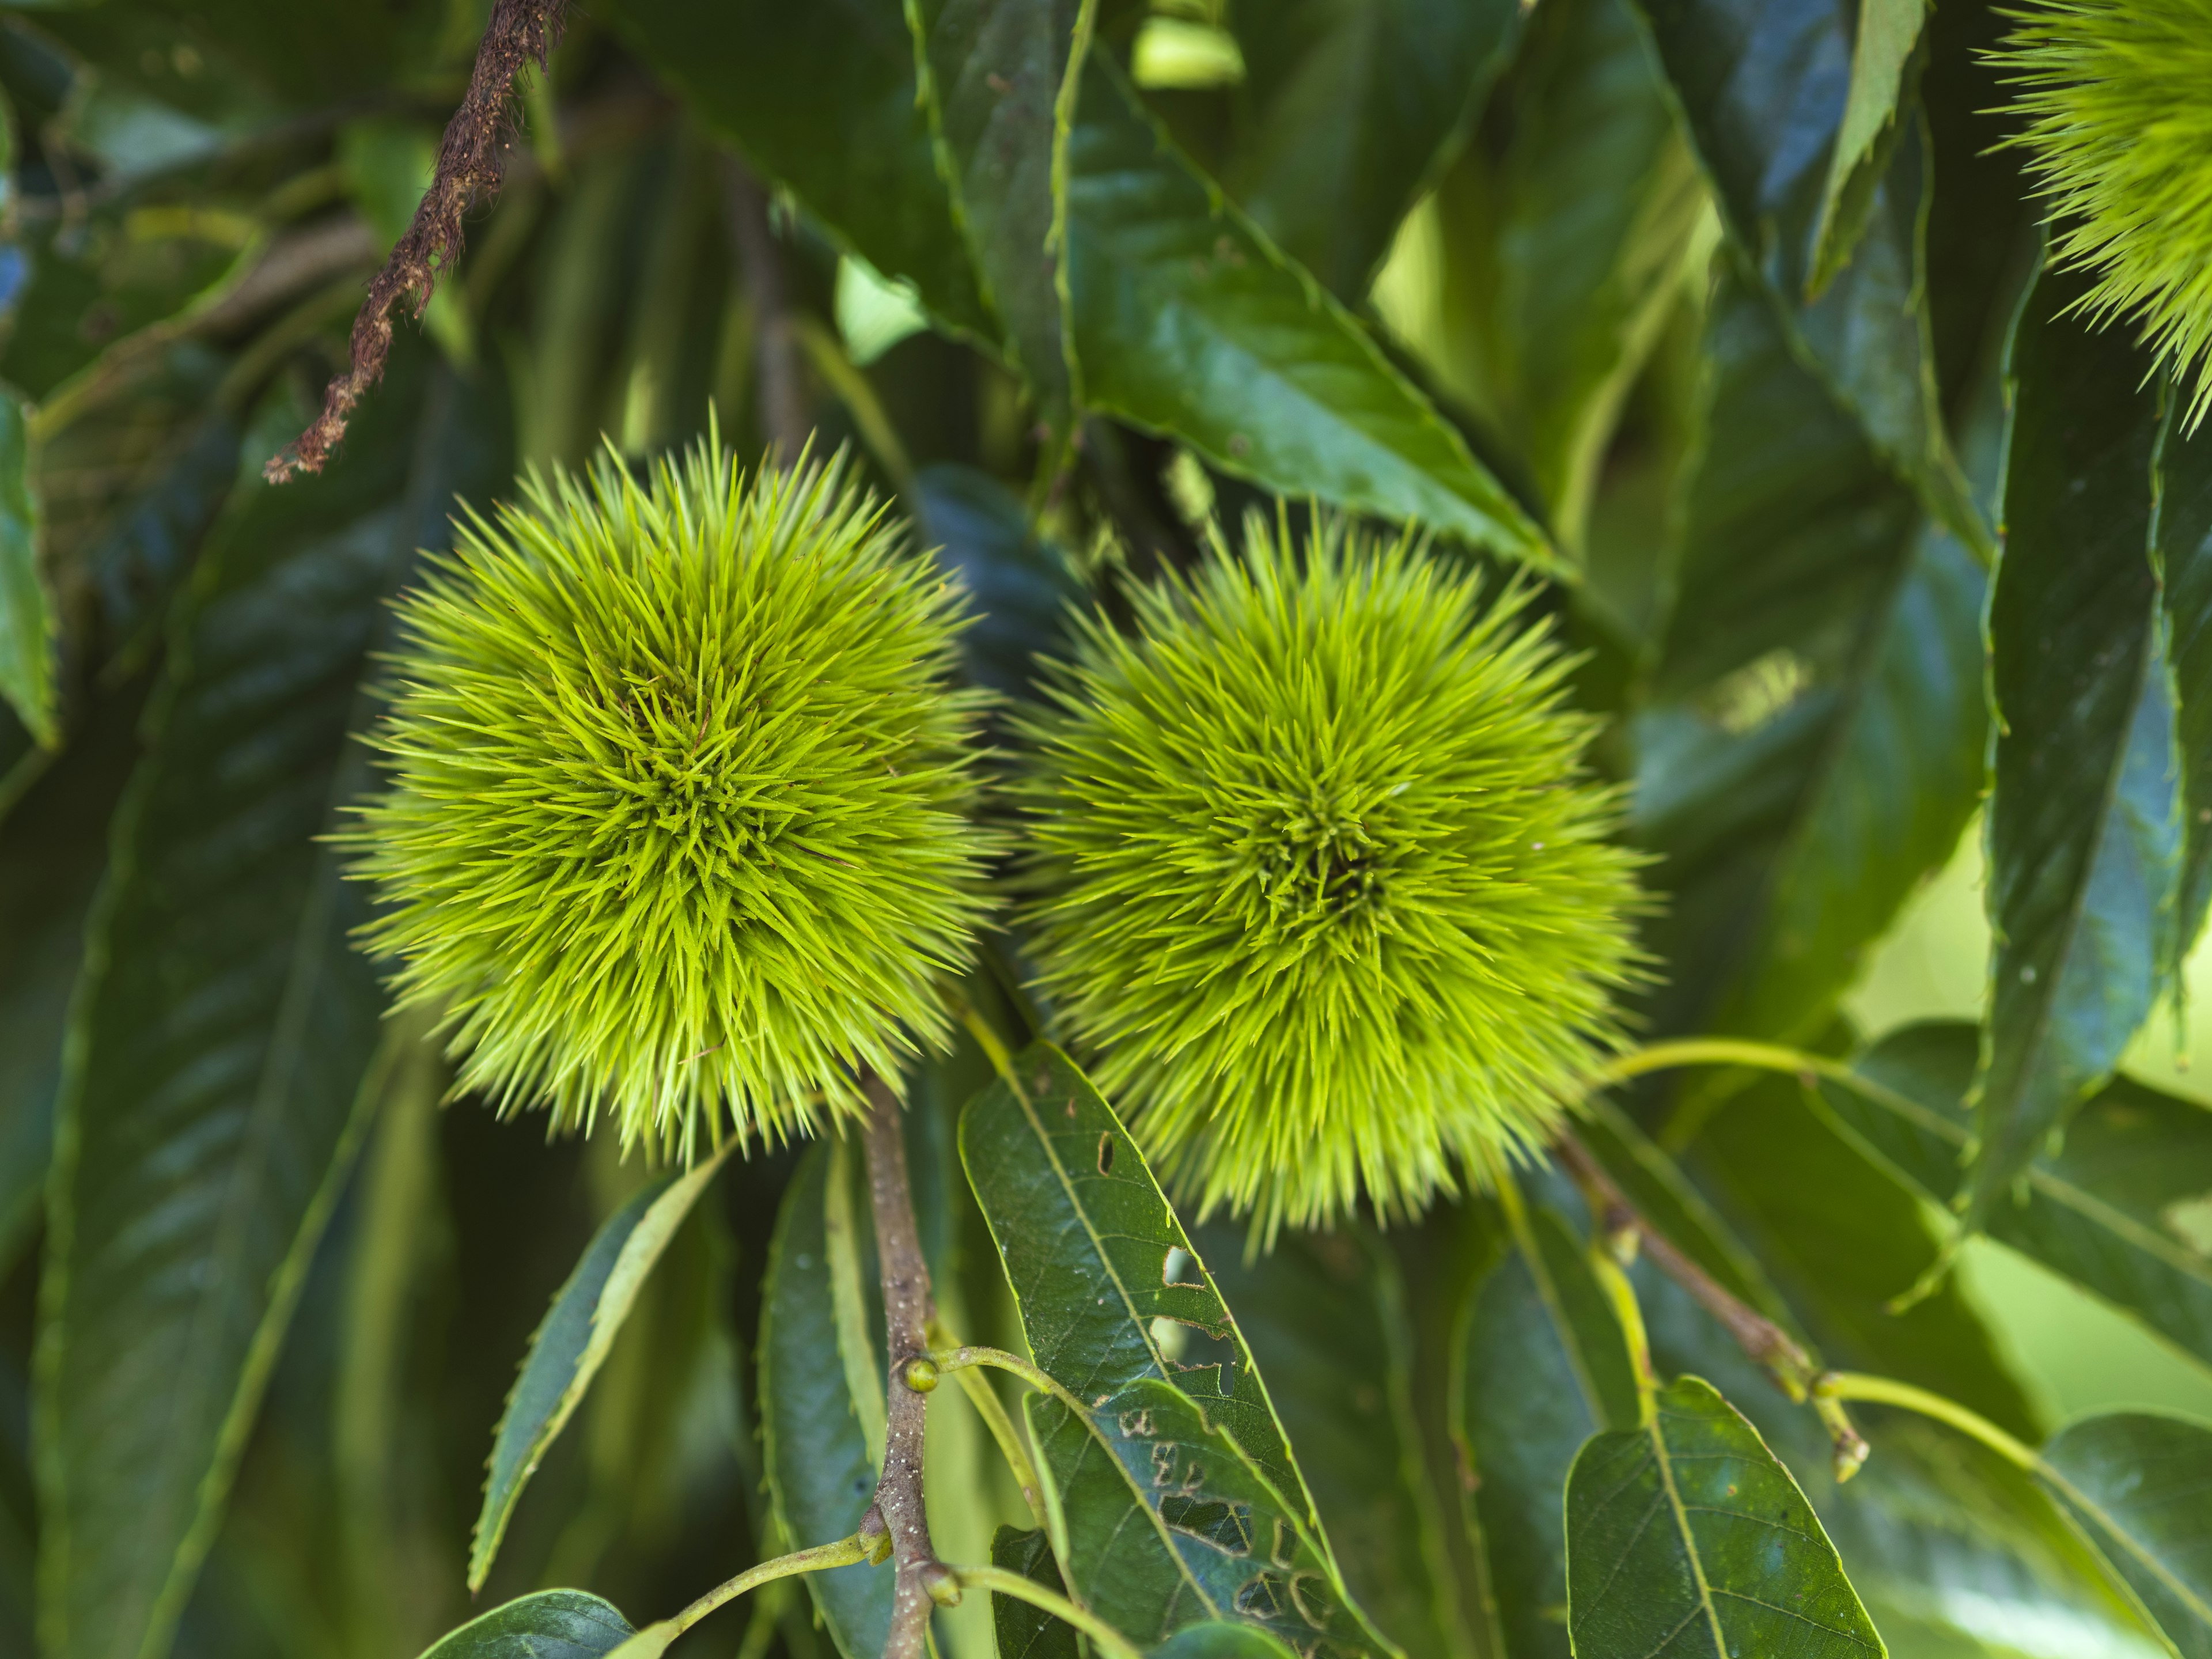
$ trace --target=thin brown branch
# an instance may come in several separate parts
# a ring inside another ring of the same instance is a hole
[[[410,226],[374,279],[351,332],[349,364],[328,386],[322,412],[299,438],[268,462],[264,476],[279,483],[299,471],[319,472],[342,435],[355,406],[382,375],[393,330],[392,310],[410,295],[417,319],[427,307],[439,276],[457,264],[464,246],[463,216],[479,195],[497,188],[508,131],[507,108],[514,77],[526,63],[544,69],[560,35],[563,0],[495,0],[463,101],[447,126],[433,178]]]
[[[726,159],[726,199],[732,240],[751,313],[758,402],[757,426],[784,467],[794,465],[811,432],[800,370],[799,355],[782,261],[769,216],[768,197],[758,179],[734,156]]]
[[[1794,1402],[1812,1400],[1834,1439],[1837,1478],[1846,1479],[1866,1460],[1867,1445],[1837,1402],[1818,1395],[1813,1385],[1823,1372],[1791,1334],[1729,1291],[1642,1214],[1595,1158],[1571,1133],[1561,1133],[1552,1148],[1589,1202],[1600,1235],[1617,1255],[1626,1259],[1639,1248],[1662,1272],[1678,1284],[1728,1331],[1749,1358],[1764,1368]]]
[[[896,1569],[893,1614],[882,1659],[921,1659],[931,1609],[941,1600],[957,1601],[958,1581],[934,1554],[922,1491],[927,1394],[936,1383],[936,1368],[928,1360],[927,1333],[934,1316],[931,1284],[915,1219],[898,1102],[884,1082],[871,1074],[866,1084],[871,1110],[866,1137],[871,1200],[884,1302],[889,1376],[884,1466],[863,1534],[879,1525],[890,1540]],[[910,1380],[908,1368],[921,1364]]]

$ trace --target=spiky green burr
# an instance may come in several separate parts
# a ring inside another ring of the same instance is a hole
[[[1326,521],[1304,543],[1253,520],[1240,556],[1220,545],[1197,574],[1140,593],[1132,635],[1090,620],[1042,710],[1021,722],[1031,757],[1017,787],[1029,844],[1022,914],[1042,988],[1176,1188],[1204,1207],[1250,1214],[1262,1236],[1342,1216],[1364,1188],[1384,1215],[1408,1213],[1467,1176],[1481,1183],[1547,1134],[1598,1054],[1619,1043],[1613,995],[1636,975],[1634,856],[1611,842],[1618,801],[1581,763],[1595,722],[1565,704],[1568,661],[1527,615],[1528,588],[1492,592],[1412,543],[1367,544]]]
[[[2027,152],[2029,170],[2051,204],[2057,257],[2097,274],[2085,310],[2099,321],[2130,321],[2184,392],[2192,427],[2212,404],[2212,0],[2038,0],[2010,14],[2017,24],[1996,60],[2006,79],[2019,88],[2012,103],[2027,122],[2016,140]]]
[[[520,502],[468,520],[457,544],[400,603],[390,711],[374,737],[387,781],[345,838],[385,906],[367,933],[373,950],[396,961],[400,1000],[444,1011],[465,1087],[508,1109],[545,1104],[560,1128],[614,1117],[625,1142],[683,1159],[730,1136],[779,1138],[830,1111],[860,1111],[857,1072],[896,1073],[905,1054],[945,1028],[933,979],[962,963],[982,903],[977,874],[988,848],[969,817],[977,696],[952,688],[960,602],[897,521],[834,463],[746,477],[712,440],[640,477],[610,457],[589,474],[527,479]]]

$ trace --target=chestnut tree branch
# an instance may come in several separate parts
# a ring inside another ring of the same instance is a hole
[[[464,246],[463,216],[480,193],[497,188],[507,135],[507,107],[514,77],[526,63],[544,69],[560,35],[563,0],[495,0],[463,100],[447,126],[433,178],[410,225],[374,278],[351,331],[349,366],[330,382],[319,416],[301,435],[268,462],[264,472],[271,483],[281,483],[300,471],[319,472],[344,432],[355,405],[382,376],[393,330],[391,312],[411,295],[413,314],[421,318],[441,274],[457,264]]]

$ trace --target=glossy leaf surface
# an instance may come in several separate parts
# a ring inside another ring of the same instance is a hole
[[[2122,1413],[2077,1420],[2057,1434],[2042,1451],[2045,1475],[2069,1510],[2184,1659],[2212,1656],[2212,1516],[2204,1498],[2212,1486],[2212,1426],[2176,1416],[2148,1413]]]
[[[48,745],[58,738],[54,657],[56,623],[40,560],[39,511],[32,484],[33,450],[29,425],[31,412],[21,395],[0,387],[0,692],[33,736]]]
[[[1707,1383],[1686,1376],[1656,1395],[1651,1423],[1595,1437],[1577,1458],[1566,1487],[1568,1617],[1576,1659],[1641,1659],[1656,1653],[1728,1659],[1754,1653],[1765,1659],[1875,1659],[1887,1652],[1809,1504],[1752,1426]]]
[[[601,1659],[623,1645],[634,1633],[629,1623],[613,1606],[596,1596],[572,1589],[552,1589],[519,1598],[478,1617],[445,1637],[424,1653],[422,1659]]]

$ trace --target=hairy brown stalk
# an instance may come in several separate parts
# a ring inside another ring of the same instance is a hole
[[[529,63],[544,70],[560,36],[563,0],[495,0],[463,100],[447,126],[432,181],[407,229],[375,277],[351,331],[349,366],[331,381],[320,415],[297,439],[268,462],[264,472],[271,483],[281,483],[299,471],[319,472],[344,432],[355,405],[381,377],[393,331],[391,312],[404,298],[413,295],[412,313],[419,319],[430,301],[439,275],[456,264],[464,246],[463,216],[481,193],[497,188],[508,135],[507,106],[514,76]]]
[[[931,1610],[940,1598],[957,1599],[957,1580],[934,1554],[922,1492],[927,1391],[936,1384],[935,1367],[928,1362],[927,1333],[933,1316],[931,1281],[918,1237],[904,1149],[900,1104],[883,1080],[872,1075],[866,1084],[871,1110],[866,1137],[872,1211],[881,1270],[889,1370],[884,1464],[871,1510],[860,1529],[865,1536],[880,1528],[890,1539],[896,1570],[892,1619],[882,1659],[921,1659]],[[922,1388],[909,1381],[908,1367],[922,1361],[914,1377]]]
[[[1589,1201],[1601,1237],[1624,1253],[1632,1243],[1721,1324],[1750,1358],[1763,1367],[1793,1401],[1812,1401],[1835,1442],[1835,1466],[1838,1480],[1847,1479],[1866,1459],[1868,1446],[1837,1402],[1822,1395],[1814,1386],[1823,1372],[1792,1335],[1729,1291],[1643,1216],[1596,1159],[1571,1133],[1561,1133],[1552,1148]]]

